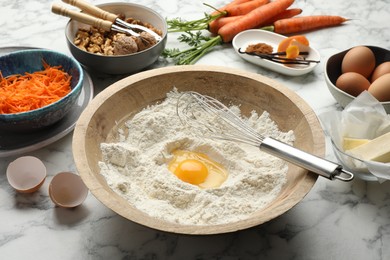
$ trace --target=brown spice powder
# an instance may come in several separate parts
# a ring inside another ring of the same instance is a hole
[[[264,54],[271,54],[273,51],[273,47],[265,43],[258,43],[256,44],[252,44],[247,47],[246,50],[247,53]]]

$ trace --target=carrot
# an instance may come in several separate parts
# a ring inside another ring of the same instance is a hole
[[[269,20],[264,23],[264,24],[268,25],[272,25],[275,21],[283,19],[291,18],[302,13],[302,9],[300,8],[290,8],[292,9],[287,9],[282,12],[279,14],[273,17]]]
[[[244,15],[237,15],[239,16],[234,16],[222,17],[213,21],[209,23],[208,28],[209,31],[214,34],[217,34],[219,29],[223,26],[228,23],[233,22],[237,20],[243,16]]]
[[[57,101],[66,95],[71,91],[70,80],[71,82],[71,76],[62,70],[60,66],[54,66],[52,67],[43,61],[44,70],[31,73],[26,73],[23,75],[12,75],[6,78],[2,76],[0,71],[0,114],[10,114],[24,112],[37,109],[48,105]]]
[[[237,4],[229,6],[223,10],[223,11],[227,12],[227,16],[235,16],[248,14],[248,13],[261,6],[268,4],[271,1],[267,0],[253,0],[251,1],[239,4]]]
[[[232,6],[243,3],[248,2],[253,0],[234,0],[230,2],[224,6],[215,11],[211,13],[211,15],[215,15],[221,12],[225,11],[226,8],[230,8]]]
[[[222,17],[215,20],[209,23],[209,27],[208,30],[212,33],[217,34],[218,31],[221,27],[230,22],[233,22],[237,20],[243,16],[244,15],[240,15],[238,16],[234,16]],[[282,19],[290,18],[300,14],[302,13],[302,9],[298,8],[290,8],[292,9],[287,9],[282,12],[279,14],[273,17],[269,20],[263,23],[266,24],[272,24],[276,21]]]
[[[168,32],[185,32],[189,31],[209,29],[209,24],[215,20],[223,17],[243,15],[248,13],[254,9],[266,4],[271,0],[250,0],[252,1],[244,0],[235,0],[209,15],[210,14],[206,14],[205,17],[197,20],[189,21],[182,20],[178,18],[174,19],[167,20],[168,28]],[[204,4],[212,8],[212,5]]]
[[[339,25],[349,20],[340,16],[322,15],[314,15],[312,16],[304,16],[278,20],[273,23],[273,31],[280,34],[290,34],[298,32],[313,30],[328,27]]]
[[[191,47],[189,49],[181,51],[177,49],[164,49],[163,56],[174,60],[177,65],[195,64],[201,57],[207,53],[214,47],[231,41],[234,37],[236,35],[242,31],[254,28],[263,24],[269,19],[287,9],[295,0],[276,0],[257,8],[245,15],[241,17],[235,22],[231,22],[221,27],[218,31],[218,35],[212,38],[206,37],[201,37],[201,35],[187,32],[190,36],[185,36],[181,37],[181,42],[187,42]]]
[[[242,31],[249,29],[255,28],[263,25],[266,21],[279,14],[288,8],[295,0],[277,0],[261,6],[255,9],[242,17],[233,23],[229,23],[221,27],[218,31],[219,36],[221,37],[223,42],[231,42],[235,35],[236,35]]]

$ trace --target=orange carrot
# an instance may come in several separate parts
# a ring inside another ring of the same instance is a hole
[[[239,4],[231,5],[223,10],[227,12],[227,16],[234,16],[243,15],[247,14],[253,10],[261,6],[268,4],[271,1],[267,0],[253,0],[251,1]]]
[[[244,15],[240,15],[238,16],[232,16],[222,17],[211,22],[209,24],[208,30],[212,33],[217,34],[218,31],[221,27],[230,22],[233,22],[237,20],[243,16]],[[287,9],[278,15],[275,16],[271,19],[266,22],[263,23],[265,24],[272,24],[276,21],[282,19],[290,18],[300,14],[302,13],[302,9],[298,8],[290,8],[292,9]]]
[[[312,16],[307,16],[295,17],[286,19],[282,19],[274,22],[273,27],[273,31],[280,34],[288,34],[305,31],[313,30],[328,27],[339,25],[349,20],[340,16],[320,15]]]
[[[264,24],[268,25],[272,25],[275,21],[283,19],[291,18],[298,15],[302,13],[302,9],[300,8],[290,8],[292,9],[287,9],[282,12],[279,14],[273,17],[269,20],[264,23]]]
[[[255,28],[261,26],[263,26],[266,21],[279,14],[288,8],[295,0],[276,0],[278,1],[273,1],[265,5],[260,6],[242,17],[235,22],[229,23],[221,27],[218,31],[218,35],[222,38],[223,42],[231,42],[235,35],[245,30]]]
[[[57,101],[66,95],[71,91],[70,83],[71,79],[70,75],[62,70],[60,66],[54,66],[52,67],[43,61],[44,70],[31,73],[25,73],[25,75],[12,75],[6,78],[2,76],[0,71],[0,114],[8,114],[24,112],[40,108],[48,105]]]
[[[221,9],[219,9],[225,12],[226,12],[226,16],[223,16],[215,20],[211,21],[208,25],[208,30],[212,33],[217,34],[218,30],[224,25],[230,22],[234,21],[258,7],[269,3],[269,0],[255,0],[238,3],[238,0],[234,1],[233,1],[231,5],[228,4],[228,5]]]
[[[232,6],[243,3],[248,2],[253,0],[234,0],[230,2],[224,6],[220,8],[218,8],[218,11],[215,11],[210,14],[212,15],[216,15],[221,12],[225,11],[226,8],[230,8]]]
[[[168,32],[185,32],[197,30],[197,31],[202,30],[209,29],[209,24],[218,19],[223,17],[232,16],[236,16],[245,14],[256,8],[261,5],[267,4],[270,0],[233,0],[233,1],[215,11],[210,14],[206,14],[203,18],[195,20],[189,21],[183,20],[179,18],[171,19],[167,19]],[[215,9],[215,8],[207,4],[204,4],[210,7]]]
[[[213,21],[209,23],[208,28],[209,31],[214,34],[217,34],[219,29],[223,26],[228,23],[233,22],[237,20],[243,16],[244,15],[240,15],[236,16],[232,16],[222,17]]]

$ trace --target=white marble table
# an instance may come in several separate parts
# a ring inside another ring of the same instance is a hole
[[[314,187],[301,203],[285,214],[265,224],[235,233],[209,236],[189,236],[165,233],[147,228],[124,219],[108,209],[90,194],[82,206],[72,210],[55,207],[48,197],[47,188],[52,176],[61,171],[76,171],[71,150],[72,133],[43,149],[26,153],[41,158],[48,168],[48,178],[40,191],[30,196],[21,195],[13,191],[6,181],[5,171],[7,166],[16,156],[0,158],[0,259],[200,259],[390,259],[390,182],[380,184],[356,179],[350,183],[332,182],[320,177]],[[342,15],[352,19],[346,26],[306,33],[313,46],[319,50],[323,61],[330,55],[355,45],[375,45],[390,49],[389,35],[390,13],[390,0],[373,1],[367,0],[358,1],[320,0],[313,1],[297,0],[293,5],[304,9],[303,14],[329,14]],[[46,0],[14,1],[0,0],[0,47],[17,46],[31,46],[49,48],[69,54],[64,37],[64,29],[67,19],[50,13],[51,1]],[[310,74],[298,77],[287,77],[255,66],[245,62],[234,53],[232,46],[228,44],[206,55],[198,64],[204,64],[233,67],[260,74],[273,78],[295,91],[310,104],[317,114],[331,110],[339,109],[326,87],[323,72],[324,61]],[[208,9],[200,1],[180,0],[146,0],[141,3],[153,8],[165,17],[200,18]],[[119,79],[118,77],[107,77],[91,74],[97,92]],[[175,46],[176,36],[172,34],[166,47]],[[227,1],[212,0],[207,3],[218,6]],[[328,146],[327,158],[335,159]],[[172,65],[159,61],[155,67]],[[110,2],[98,0],[92,3]]]

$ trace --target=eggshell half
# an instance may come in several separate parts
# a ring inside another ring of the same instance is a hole
[[[24,156],[18,158],[9,164],[6,171],[7,179],[10,185],[17,191],[23,193],[31,193],[37,191],[41,187],[45,180],[47,175],[46,168],[43,162],[39,159],[33,156]]]
[[[79,175],[69,172],[61,172],[54,176],[49,186],[49,195],[52,201],[58,206],[66,208],[71,208],[76,207],[82,204],[86,198],[88,194],[88,190]]]

